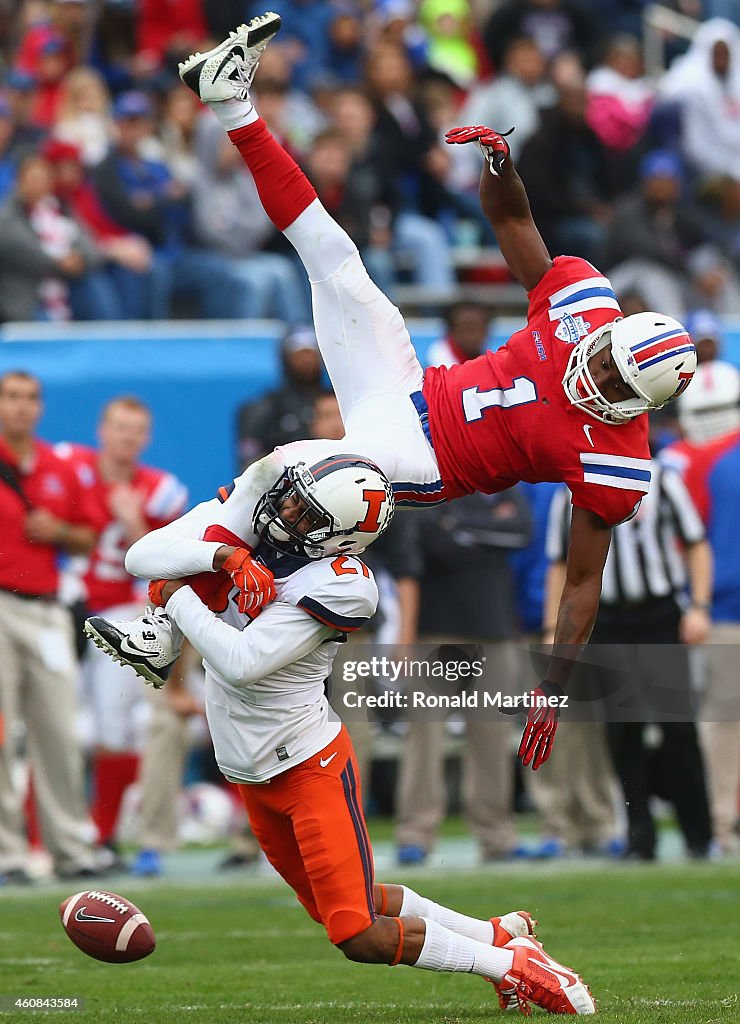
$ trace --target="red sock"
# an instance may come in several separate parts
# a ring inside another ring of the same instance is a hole
[[[122,752],[100,753],[95,755],[93,767],[94,800],[91,813],[99,833],[99,842],[104,843],[113,839],[123,796],[127,786],[134,782],[138,774],[139,758],[138,754],[126,751]]]
[[[227,133],[237,148],[253,176],[263,207],[276,227],[282,231],[293,223],[302,212],[317,198],[315,190],[293,159],[271,134],[262,117],[255,122]]]
[[[43,848],[43,844],[39,822],[37,804],[34,791],[32,774],[29,774],[24,809],[27,836],[29,844],[33,849],[38,849]]]

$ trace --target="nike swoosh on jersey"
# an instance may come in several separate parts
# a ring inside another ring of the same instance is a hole
[[[585,433],[591,447],[594,447],[594,443],[592,439],[590,431],[593,429],[591,424],[584,424],[583,427],[584,433]]]
[[[115,923],[115,919],[86,914],[86,907],[80,907],[75,914],[75,920],[78,922],[92,922]]]
[[[323,768],[327,767],[336,756],[338,752],[334,752],[331,756],[326,759],[320,757],[320,766]]]

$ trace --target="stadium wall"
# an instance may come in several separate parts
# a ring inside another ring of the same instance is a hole
[[[173,472],[188,485],[192,504],[213,496],[218,486],[230,481],[236,473],[236,412],[241,404],[276,386],[280,379],[279,341],[283,326],[270,320],[240,325],[230,322],[179,321],[165,324],[140,323],[44,325],[40,324],[5,325],[0,334],[0,374],[14,368],[29,371],[42,379],[45,396],[45,411],[39,434],[53,443],[62,440],[95,445],[95,426],[104,403],[121,394],[134,394],[153,408],[154,436],[144,460]],[[423,363],[430,343],[440,336],[442,324],[435,320],[408,321],[411,338]],[[740,321],[727,325],[723,355],[740,367]],[[521,324],[521,320],[494,320],[490,346],[496,348]]]

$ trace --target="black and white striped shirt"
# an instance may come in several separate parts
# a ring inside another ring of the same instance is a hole
[[[681,594],[687,585],[687,570],[679,542],[691,545],[704,539],[705,531],[697,510],[679,474],[652,460],[651,465],[652,480],[650,489],[634,518],[615,527],[603,575],[601,603],[607,605],[632,604]],[[549,514],[546,548],[547,558],[553,562],[565,561],[567,555],[571,512],[569,491],[564,487],[554,494]]]

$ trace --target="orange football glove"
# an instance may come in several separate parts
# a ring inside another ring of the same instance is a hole
[[[162,596],[162,589],[168,581],[166,580],[153,580],[149,582],[148,591],[148,599],[150,604],[155,607],[165,607],[166,602],[164,600]]]
[[[237,606],[240,613],[254,615],[260,611],[276,597],[273,573],[254,558],[246,548],[238,548],[223,564],[222,569],[228,574],[239,591]]]

